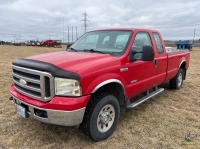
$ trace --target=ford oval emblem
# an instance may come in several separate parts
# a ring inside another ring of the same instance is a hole
[[[27,84],[27,83],[24,79],[20,79],[19,82],[22,86],[26,86]]]

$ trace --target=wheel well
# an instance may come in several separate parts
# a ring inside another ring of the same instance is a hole
[[[184,71],[184,79],[183,77],[184,81],[186,77],[186,62],[185,61],[183,62],[182,63],[180,67],[181,70],[181,67]]]
[[[186,62],[185,61],[183,62],[182,63],[180,67],[181,68],[186,68]]]
[[[112,83],[110,83],[105,85],[101,87],[92,94],[92,97],[95,97],[101,94],[101,93],[105,93],[105,92],[109,93],[113,95],[118,99],[120,106],[123,106],[121,107],[125,106],[125,94],[123,86],[121,84],[114,82]]]

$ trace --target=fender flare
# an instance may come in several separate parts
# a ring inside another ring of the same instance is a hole
[[[185,62],[186,65],[186,60],[185,59],[181,61],[180,65],[179,65],[179,69],[178,70],[180,70],[182,64]],[[186,77],[186,71],[187,71],[187,68],[186,67],[184,73],[185,75],[184,75],[184,81]],[[186,66],[187,67],[187,66]]]
[[[97,85],[92,91],[91,93],[93,93],[103,86],[110,83],[117,83],[121,85],[122,86],[125,97],[126,97],[126,95],[125,88],[123,84],[120,80],[116,79],[110,79],[106,80]]]
[[[184,60],[186,59],[182,60],[179,66],[179,67],[178,71],[180,69],[181,65],[185,62],[186,64],[186,60]]]

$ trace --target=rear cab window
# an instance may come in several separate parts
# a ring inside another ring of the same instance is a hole
[[[153,35],[156,45],[158,54],[162,54],[164,51],[161,40],[158,34],[159,33],[153,33]]]

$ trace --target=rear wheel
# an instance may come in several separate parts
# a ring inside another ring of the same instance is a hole
[[[87,108],[85,114],[83,121],[81,125],[81,128],[85,135],[86,135],[90,138],[96,141],[100,141],[105,139],[109,137],[113,133],[115,129],[119,118],[120,112],[120,108],[119,103],[116,97],[112,95],[107,94],[103,94],[98,97],[92,99]]]
[[[185,73],[184,74],[184,69],[181,68],[181,70],[180,68],[176,76],[171,80],[170,81],[170,88],[173,89],[180,89],[182,86]]]

